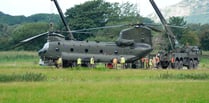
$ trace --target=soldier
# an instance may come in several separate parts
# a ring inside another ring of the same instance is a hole
[[[90,60],[90,67],[93,68],[94,68],[94,63],[95,65],[94,61],[94,57],[91,57]]]
[[[120,61],[120,63],[123,70],[125,67],[125,59],[122,55]]]
[[[145,66],[144,67],[145,58],[143,56],[141,59],[141,64],[142,66],[140,67],[144,68]]]
[[[147,57],[145,57],[145,68],[147,69],[149,66],[149,58]]]
[[[113,58],[113,68],[117,69],[117,65],[118,61],[117,58]]]
[[[154,55],[152,59],[153,67],[154,69],[156,66],[156,59]]]
[[[158,54],[155,58],[156,64],[156,68],[159,68],[159,64],[160,60]]]
[[[80,67],[82,62],[82,59],[79,57],[77,60],[77,66]]]
[[[151,69],[153,65],[153,62],[151,58],[149,60],[149,68]]]
[[[59,57],[56,62],[56,67],[58,68],[62,68],[63,64],[62,59],[63,58]]]

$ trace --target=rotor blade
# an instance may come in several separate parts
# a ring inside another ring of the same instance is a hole
[[[162,32],[162,31],[151,26],[147,26],[147,27],[156,32]]]
[[[76,33],[87,34],[91,34],[93,32],[73,32],[71,33]]]
[[[162,32],[162,31],[147,24],[141,23],[139,24],[132,24],[135,25],[138,27],[143,28],[150,30],[152,30],[156,32]]]
[[[42,33],[38,35],[28,38],[19,42],[24,43],[25,43],[37,38],[38,38],[45,35],[49,33],[50,32],[44,32],[46,33]]]
[[[91,34],[93,32],[85,32],[73,31],[69,31],[72,33],[78,33],[87,34]],[[62,33],[68,33],[68,31],[62,31]]]
[[[143,23],[144,25],[155,26],[163,26],[161,24],[151,23]]]
[[[171,25],[166,25],[172,28],[180,28],[184,29],[188,27],[184,26],[181,26]]]
[[[150,28],[144,25],[137,26],[140,28],[144,28],[148,30],[152,30]]]
[[[102,29],[115,28],[126,26],[130,25],[128,24],[129,25],[125,24],[124,25],[120,25],[110,26],[99,27],[86,29],[77,30],[73,30],[70,32],[77,32],[86,31],[95,30]]]
[[[187,26],[183,26],[171,25],[167,24],[167,26],[175,28],[183,28],[181,29],[187,28]],[[145,25],[154,26],[163,26],[160,24],[148,23],[144,23]]]

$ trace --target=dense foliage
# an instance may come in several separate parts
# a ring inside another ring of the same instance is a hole
[[[208,35],[209,32],[208,31],[209,25],[207,24],[202,25],[200,24],[187,24],[187,23],[184,19],[183,17],[173,17],[169,18],[169,23],[171,26],[171,28],[175,35],[177,39],[180,43],[182,45],[186,45],[186,44],[199,46],[204,50],[209,50],[209,46],[207,45],[209,40]],[[172,27],[172,25],[178,26],[180,27]],[[187,27],[185,28],[179,28],[181,27]]]
[[[91,1],[88,1],[84,3],[79,5],[75,5],[74,7],[68,9],[65,14],[68,23],[71,29],[74,30],[99,27],[108,26],[138,23],[153,23],[149,18],[145,18],[140,16],[139,12],[137,9],[136,5],[126,2],[122,4],[116,3],[110,3],[103,0],[95,0]],[[59,15],[51,14],[36,14],[28,17],[22,16],[11,16],[0,12],[0,50],[6,50],[10,47],[14,46],[22,40],[35,35],[48,31],[50,22],[53,22],[58,29],[63,30],[65,29],[60,21]],[[182,44],[188,43],[191,45],[196,45],[200,46],[203,50],[209,50],[209,30],[208,32],[209,24],[200,25],[202,24],[186,24],[187,22],[181,17],[171,17],[169,20],[169,24],[173,25],[182,26],[187,26],[187,29],[172,28],[178,40]],[[85,34],[73,33],[74,37],[79,40],[84,40],[86,39],[91,40],[108,41],[112,41],[116,40],[121,30],[129,27],[122,27],[116,28],[103,29],[91,31],[85,31],[90,33]],[[33,41],[31,44],[27,44],[16,49],[32,50],[36,50],[40,49],[43,44],[47,39],[43,37]],[[157,34],[160,35],[162,34]]]
[[[128,2],[122,4],[105,2],[104,0],[95,0],[93,1],[88,1],[83,4],[77,5],[75,7],[68,9],[66,13],[65,13],[67,17],[67,21],[68,21],[71,28],[75,30],[87,28],[101,27],[111,25],[124,24],[140,22],[144,21],[149,22],[153,22],[149,19],[145,19],[140,16],[139,17],[139,12],[136,7],[137,6]],[[114,28],[114,30],[112,29],[96,31],[95,35],[96,33],[96,38],[100,38],[100,40],[112,40],[109,38],[103,38],[106,37],[114,37],[118,36],[119,32],[120,32],[121,28]],[[83,40],[91,36],[91,34],[77,34],[74,36],[80,39]],[[91,32],[95,32],[95,31],[91,31]]]
[[[41,22],[39,21],[44,22],[53,22],[58,23],[59,21],[59,15],[55,14],[35,14],[27,17],[25,16],[13,16],[6,14],[5,14],[1,12],[0,13],[0,23],[3,24],[13,25],[25,23],[36,22]]]

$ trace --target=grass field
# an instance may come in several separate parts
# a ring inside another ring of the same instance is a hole
[[[195,70],[154,70],[133,69],[119,70],[111,70],[100,67],[95,69],[84,68],[76,69],[78,68],[69,69],[56,69],[53,67],[42,67],[37,65],[38,61],[37,53],[33,52],[0,52],[0,79],[7,77],[13,77],[13,75],[19,75],[25,77],[25,74],[40,74],[46,77],[46,78],[40,81],[26,81],[22,80],[6,81],[0,82],[0,103],[68,103],[81,103],[85,102],[90,103],[132,103],[196,103],[208,103],[209,99],[209,59],[205,57],[201,59],[201,63],[199,69]]]

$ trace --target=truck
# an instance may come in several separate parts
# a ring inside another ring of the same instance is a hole
[[[201,51],[198,46],[191,46],[187,45],[183,46],[179,43],[175,36],[170,27],[167,23],[161,12],[158,8],[154,0],[150,0],[150,2],[156,13],[160,19],[161,22],[165,31],[165,33],[168,38],[170,45],[170,50],[163,50],[159,51],[157,55],[156,55],[159,59],[159,63],[157,64],[157,68],[161,68],[160,67],[165,69],[167,68],[182,69],[184,66],[188,68],[188,69],[192,69],[197,68],[200,60],[200,57]]]

